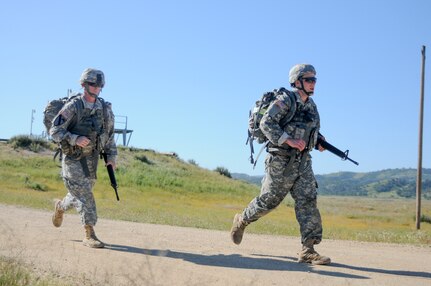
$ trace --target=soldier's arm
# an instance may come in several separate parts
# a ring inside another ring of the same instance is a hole
[[[262,131],[269,140],[275,145],[279,145],[279,146],[283,145],[290,136],[283,130],[283,126],[280,125],[281,120],[288,114],[290,108],[290,103],[278,97],[269,107],[263,116],[260,123],[260,127]]]
[[[52,123],[52,126],[50,130],[50,135],[54,141],[59,142],[64,140],[68,142],[72,146],[76,145],[76,141],[79,136],[68,131],[68,128],[73,121],[77,111],[73,102],[68,102],[54,119]]]

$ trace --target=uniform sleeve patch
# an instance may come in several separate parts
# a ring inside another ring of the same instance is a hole
[[[61,111],[60,114],[66,121],[72,114],[71,110],[67,109],[65,109]]]
[[[281,100],[277,100],[273,103],[275,104],[281,109],[287,108],[287,105]]]
[[[270,106],[268,110],[268,114],[273,118],[283,110],[283,107],[287,106],[280,100],[275,100]]]

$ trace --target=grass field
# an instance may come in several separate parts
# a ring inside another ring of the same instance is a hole
[[[153,151],[121,147],[118,162],[118,168],[116,174],[119,185],[120,202],[117,202],[104,166],[100,165],[95,191],[99,217],[120,220],[222,230],[229,231],[234,214],[241,211],[260,191],[257,187],[248,183],[231,179],[216,172],[201,168],[195,164],[187,163],[176,157],[157,153]],[[399,199],[380,199],[361,197],[334,197],[320,196],[318,200],[324,227],[324,238],[380,242],[431,245],[431,223],[422,222],[420,231],[415,230],[415,200]],[[52,160],[53,151],[34,152],[18,148],[14,149],[8,144],[0,143],[0,203],[24,206],[52,211],[54,198],[62,198],[65,194],[65,189],[59,174],[58,162]],[[265,217],[247,228],[247,232],[294,236],[299,236],[299,228],[295,218],[293,200],[288,196],[281,206]],[[431,201],[422,199],[422,214],[431,217]]]
[[[231,179],[216,172],[200,168],[194,162],[188,163],[176,157],[157,153],[150,150],[141,150],[130,148],[120,148],[116,174],[119,185],[120,202],[117,202],[104,167],[101,163],[98,173],[99,178],[94,191],[97,204],[99,217],[120,220],[192,227],[229,231],[234,214],[241,211],[259,192],[258,187],[248,183]],[[337,197],[319,196],[318,205],[322,216],[324,231],[324,238],[389,243],[405,243],[431,247],[431,225],[429,221],[421,223],[421,230],[415,230],[415,200],[401,199],[381,199],[361,197]],[[52,160],[53,151],[42,148],[33,142],[27,150],[0,141],[0,203],[53,211],[53,198],[62,198],[66,192],[60,176],[59,163]],[[293,200],[289,195],[282,204],[270,214],[248,227],[247,232],[265,234],[299,236],[299,228],[295,218]],[[17,260],[13,260],[0,257],[0,285],[70,285],[54,277],[42,278]],[[427,218],[431,217],[431,201],[422,199],[422,214]]]

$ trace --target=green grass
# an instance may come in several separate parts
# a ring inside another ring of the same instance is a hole
[[[119,220],[193,227],[229,231],[234,213],[240,212],[260,191],[255,185],[229,178],[217,172],[201,168],[194,162],[185,162],[178,157],[160,154],[151,150],[145,150],[133,148],[119,148],[116,176],[119,187],[120,202],[116,201],[105,167],[100,163],[94,194],[96,198],[99,217]],[[319,196],[318,204],[323,220],[325,238],[334,239],[431,245],[431,224],[427,221],[431,216],[431,200],[422,200],[422,213],[424,218],[420,231],[415,230],[415,200],[401,199],[381,199],[358,197],[335,197]],[[67,193],[59,175],[60,169],[52,159],[53,152],[34,152],[13,147],[0,142],[0,203],[24,206],[52,211],[54,198],[61,198]],[[248,227],[247,231],[253,233],[299,236],[299,228],[295,218],[293,200],[288,196],[282,205],[262,219]]]
[[[0,256],[0,285],[9,286],[62,286],[73,285],[66,282],[61,281],[57,278],[51,277],[46,277],[42,278],[38,275],[37,275],[27,266],[21,262],[15,259],[6,258]]]

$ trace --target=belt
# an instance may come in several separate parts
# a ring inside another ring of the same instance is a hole
[[[267,147],[267,151],[272,154],[290,158],[290,159],[286,167],[286,169],[290,168],[292,166],[293,162],[297,160],[300,164],[299,166],[299,170],[303,170],[306,159],[305,155],[309,152],[308,149],[307,149],[302,152],[297,149],[291,148],[287,149],[281,148],[271,147]]]
[[[300,154],[300,151],[296,149],[292,148],[287,149],[281,148],[272,147],[268,147],[267,150],[270,153],[283,156],[295,157]]]

